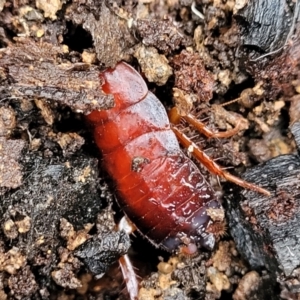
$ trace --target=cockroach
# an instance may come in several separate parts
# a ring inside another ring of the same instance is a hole
[[[208,228],[215,222],[219,222],[212,215],[212,210],[222,210],[219,200],[211,186],[197,167],[181,150],[177,139],[210,170],[240,185],[268,195],[268,191],[240,179],[223,170],[174,126],[171,125],[168,116],[164,107],[154,94],[149,91],[145,82],[136,70],[124,62],[120,62],[113,68],[109,68],[100,74],[101,79],[104,83],[102,87],[103,92],[114,95],[115,105],[112,109],[101,111],[94,111],[87,116],[88,122],[92,125],[95,142],[102,154],[103,165],[115,182],[119,205],[127,217],[140,233],[156,246],[171,252],[184,245],[186,252],[193,253],[198,246],[213,249],[215,242],[215,235]],[[191,116],[187,115],[185,119],[191,123],[203,132],[206,128]]]

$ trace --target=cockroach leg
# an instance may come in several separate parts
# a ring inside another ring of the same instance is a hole
[[[180,115],[176,107],[173,107],[168,113],[170,121],[173,124],[177,124],[179,123],[181,119],[183,119],[193,126],[197,130],[204,135],[209,138],[228,138],[237,134],[241,129],[241,120],[238,120],[234,128],[226,131],[224,132],[214,132],[211,130],[202,122],[189,113],[185,115]]]
[[[182,117],[184,118],[187,122],[196,128],[196,129],[207,137],[210,138],[227,138],[235,135],[240,131],[241,127],[241,121],[239,120],[234,128],[226,131],[224,132],[214,132],[207,128],[205,124],[198,120],[193,116],[190,114],[187,115]]]
[[[135,273],[134,268],[127,254],[126,254],[119,258],[119,263],[126,285],[127,290],[129,294],[130,300],[137,300],[138,298],[139,284]]]
[[[188,149],[189,152],[198,160],[211,172],[216,175],[220,176],[244,188],[252,190],[263,194],[270,197],[270,192],[265,189],[260,187],[256,185],[243,180],[240,178],[235,176],[224,170],[207,155],[194,143],[184,134],[178,130],[175,126],[172,126],[172,129],[182,146]]]
[[[122,230],[128,234],[132,234],[136,229],[135,225],[127,218],[124,216],[120,221],[117,226],[117,228],[120,232]]]
[[[136,274],[135,273],[134,268],[127,254],[125,254],[119,258],[119,263],[122,273],[123,277],[125,281],[127,290],[129,294],[130,300],[137,300],[138,298],[139,285]],[[136,229],[134,225],[125,217],[123,217],[119,223],[118,226],[118,230],[122,230],[129,234],[133,233]]]

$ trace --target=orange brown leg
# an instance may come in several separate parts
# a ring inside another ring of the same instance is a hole
[[[198,120],[193,116],[190,114],[187,115],[182,117],[187,121],[187,122],[196,128],[196,129],[207,137],[210,138],[227,138],[236,135],[241,129],[241,121],[238,121],[235,127],[232,129],[222,132],[214,132],[207,128],[205,124]]]
[[[238,120],[234,128],[226,131],[224,132],[214,132],[208,128],[205,124],[196,118],[191,114],[190,113],[185,115],[181,116],[178,111],[177,108],[173,107],[168,113],[170,121],[173,124],[177,124],[179,123],[181,119],[183,119],[190,124],[200,132],[204,135],[209,138],[227,138],[233,136],[238,133],[241,129],[241,120]]]
[[[222,177],[244,188],[252,190],[263,194],[270,197],[270,192],[265,189],[260,187],[256,185],[243,180],[240,178],[235,176],[224,170],[207,155],[194,143],[183,133],[178,130],[174,125],[172,129],[180,143],[181,143],[183,147],[187,148],[190,153],[205,166],[208,170],[214,174]],[[190,114],[181,117],[175,110],[171,110],[169,114],[170,120],[173,123],[179,123],[180,118],[184,119],[207,137],[229,137],[235,134],[239,131],[239,126],[240,122],[237,123],[235,127],[231,130],[219,133],[215,133],[208,129],[203,123],[199,121]]]
[[[137,300],[138,298],[139,285],[136,274],[135,273],[134,268],[127,254],[126,254],[119,258],[119,263],[126,285],[127,290],[129,294],[130,300]]]
[[[136,274],[135,273],[134,268],[127,254],[126,254],[119,258],[119,263],[122,273],[124,279],[126,284],[127,292],[128,290],[130,300],[137,300],[138,298],[139,285]],[[129,234],[133,233],[136,229],[134,225],[125,217],[123,217],[119,223],[118,226],[118,230],[122,230]]]

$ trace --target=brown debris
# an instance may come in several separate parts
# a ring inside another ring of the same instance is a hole
[[[215,252],[210,260],[212,264],[212,266],[218,270],[218,271],[223,272],[228,276],[232,276],[235,272],[238,272],[243,274],[248,269],[243,261],[239,256],[234,244],[233,241],[223,241],[219,243],[219,245],[217,251]]]
[[[89,51],[85,50],[85,52],[84,50],[81,56],[82,56],[82,61],[87,64],[95,64],[96,62],[96,53]]]
[[[223,208],[220,209],[216,208],[209,208],[205,210],[207,211],[206,212],[209,217],[210,215],[210,218],[214,221],[218,222],[219,221],[224,221],[225,219],[225,213]]]
[[[300,74],[300,67],[299,63],[300,53],[300,44],[299,40],[300,32],[300,28],[299,23],[296,23],[295,28],[295,32],[292,39],[290,39],[286,45],[286,49],[276,56],[266,60],[264,59],[259,60],[254,64],[250,63],[248,69],[255,79],[256,82],[262,81],[264,84],[265,95],[268,99],[277,100],[280,96],[283,100],[287,100],[295,94],[295,88],[297,91],[297,82],[299,82]]]
[[[279,121],[281,110],[285,105],[284,101],[280,100],[276,101],[270,102],[263,101],[260,105],[255,106],[249,114],[248,117],[249,120],[253,120],[257,125],[257,129],[264,133],[266,133],[270,131],[270,127],[274,125],[275,123]]]
[[[0,188],[16,188],[22,184],[22,178],[21,167],[18,162],[19,158],[20,158],[21,152],[25,146],[25,142],[22,140],[7,140],[4,138],[0,137]]]
[[[37,291],[38,287],[34,274],[31,271],[29,266],[26,266],[19,271],[15,274],[9,277],[8,281],[8,285],[11,291],[10,294],[16,299],[23,299],[33,297],[34,293]]]
[[[174,280],[172,275],[177,268],[179,263],[178,257],[174,257],[176,256],[170,258],[168,262],[160,262],[157,267],[159,272],[156,274],[152,274],[152,276],[143,282],[142,281],[142,286],[139,292],[139,299],[147,300],[148,299],[157,299],[161,300],[165,299],[169,297],[179,297],[184,295],[181,290],[177,288],[178,283],[177,280]]]
[[[85,295],[88,291],[93,278],[92,274],[86,273],[88,274],[82,274],[80,277],[81,287],[77,288],[77,292],[81,295]]]
[[[268,218],[272,219],[274,222],[278,223],[282,223],[288,220],[293,218],[294,214],[296,213],[298,209],[297,206],[298,204],[294,197],[286,191],[284,190],[279,190],[277,193],[277,197],[273,197],[270,202],[270,208],[268,209],[266,213]]]
[[[79,246],[85,242],[89,237],[88,233],[93,226],[93,224],[89,224],[85,225],[85,228],[76,232],[71,224],[65,219],[61,219],[60,222],[61,236],[65,239],[67,240],[67,248],[70,250],[74,250]]]
[[[285,121],[285,116],[281,113],[285,111],[285,107],[286,103],[281,99],[280,100],[271,102],[263,101],[258,105],[252,108],[248,115],[248,120],[255,125],[255,131],[262,135],[262,139],[258,139],[254,138],[249,140],[248,144],[250,151],[251,155],[259,162],[264,162],[272,158],[280,155],[287,154],[291,153],[295,151],[295,143],[288,137],[284,135],[280,127],[281,123]],[[296,107],[294,107],[294,115],[296,118],[297,112]]]
[[[224,130],[229,130],[233,128],[234,127],[238,126],[239,130],[239,133],[243,132],[249,128],[249,121],[240,114],[233,112],[228,111],[223,107],[219,105],[212,105],[211,108],[212,115],[216,124],[217,124],[218,128]]]
[[[183,116],[191,112],[194,107],[194,102],[197,102],[198,97],[196,96],[198,95],[192,94],[186,93],[186,92],[177,88],[173,88],[173,100],[176,108],[177,108],[179,115]]]
[[[64,53],[63,47],[54,46],[44,42],[36,43],[31,39],[24,39],[18,38],[16,44],[4,49],[1,54],[0,59],[0,65],[7,70],[8,75],[15,82],[11,84],[12,90],[12,94],[16,96],[39,97],[45,98],[59,102],[72,108],[73,110],[87,113],[95,109],[107,109],[113,105],[113,100],[111,95],[104,95],[101,91],[101,84],[99,78],[99,69],[98,67],[82,63],[73,64],[63,59]],[[48,122],[53,121],[47,117]]]
[[[265,162],[272,158],[276,157],[280,155],[289,154],[294,152],[295,148],[295,142],[289,142],[289,139],[283,136],[278,130],[273,130],[263,135],[263,140],[255,139],[250,140],[248,144],[250,152],[255,159],[259,162]]]
[[[205,288],[206,280],[206,271],[205,263],[206,257],[202,254],[198,254],[192,257],[179,253],[179,254],[171,256],[167,262],[162,261],[157,265],[158,272],[152,274],[146,279],[142,281],[139,296],[140,299],[161,299],[159,300],[168,299],[174,299],[171,297],[184,297],[191,292],[195,292],[200,295],[204,295],[206,287]],[[184,286],[184,289],[180,289],[179,286]]]
[[[245,274],[247,268],[243,260],[239,256],[234,244],[233,241],[221,241],[218,246],[218,248],[207,263],[208,268],[206,272],[208,280],[206,287],[208,293],[215,299],[219,299],[221,296],[221,292],[224,291],[230,292],[239,279],[241,275]]]
[[[31,227],[32,220],[31,219],[29,216],[25,216],[22,220],[19,221],[15,221],[15,223],[18,229],[18,232],[22,234],[23,233],[25,233],[29,231]]]
[[[26,262],[26,257],[21,254],[18,248],[13,247],[12,249],[5,253],[1,252],[0,255],[0,271],[5,271],[10,274],[16,274],[18,270],[25,266]]]
[[[251,139],[248,144],[250,152],[253,158],[254,158],[259,162],[264,162],[270,159],[281,155],[293,153],[295,150],[296,146],[294,142],[290,140],[290,138],[283,135],[278,128],[268,127],[267,132],[263,135],[263,139]],[[262,127],[266,123],[261,123]]]
[[[253,299],[252,293],[258,289],[260,282],[260,278],[259,274],[255,271],[251,271],[244,275],[238,285],[238,286],[233,295],[233,300],[249,300]]]
[[[257,101],[261,100],[265,92],[263,88],[263,81],[259,82],[252,88],[247,88],[242,91],[238,99],[235,99],[235,101],[237,100],[240,105],[246,108],[252,108]]]
[[[198,98],[198,101],[202,101],[204,102],[209,101],[212,97],[213,90],[213,86],[214,82],[212,77],[208,71],[206,71],[203,61],[197,53],[192,53],[184,50],[180,54],[175,56],[172,61],[172,65],[174,70],[175,82],[175,87],[184,91],[188,93],[197,94]]]
[[[74,273],[77,273],[81,265],[81,264],[77,257],[76,259],[70,251],[62,247],[60,247],[58,251],[59,251],[60,257],[60,261],[57,266],[60,269],[52,271],[51,275],[53,279],[58,285],[63,287],[65,288],[74,289],[81,288],[82,286],[81,282]]]
[[[4,106],[0,107],[0,137],[4,137],[8,138],[11,134],[12,132],[15,128],[17,123],[16,122],[16,116],[14,111],[11,107],[7,107]]]
[[[26,216],[24,218],[18,221],[14,221],[10,218],[5,221],[2,225],[2,228],[4,233],[6,237],[10,239],[14,239],[20,234],[26,233],[30,230],[32,221],[30,217]]]
[[[44,119],[47,124],[51,126],[53,124],[54,120],[54,114],[53,112],[45,100],[39,99],[35,99],[35,103],[38,108],[39,108]]]
[[[139,34],[142,38],[142,41],[145,46],[151,46],[156,48],[161,51],[165,54],[169,54],[177,49],[182,45],[186,46],[191,43],[188,39],[178,28],[171,20],[164,20],[142,19],[138,19],[137,22],[137,30]]]
[[[7,295],[4,291],[4,290],[1,289],[0,292],[0,299],[2,300],[6,300],[7,299]]]
[[[213,267],[209,267],[207,271],[207,276],[210,282],[210,283],[207,284],[207,290],[208,292],[212,292],[217,295],[216,296],[218,299],[221,295],[221,291],[224,290],[228,290],[231,288],[231,284],[228,278],[224,273],[220,272],[215,268]]]
[[[158,299],[157,297],[161,296],[161,292],[156,290],[152,288],[147,289],[143,287],[139,289],[139,297],[138,295],[139,300],[153,300]]]
[[[140,45],[135,52],[134,56],[137,58],[142,69],[142,71],[145,75],[149,82],[153,82],[160,86],[161,85],[165,85],[167,81],[172,74],[172,68],[168,65],[168,61],[164,55],[160,55],[157,50],[153,47],[147,47]]]
[[[67,18],[71,19],[76,24],[82,24],[82,27],[91,34],[98,60],[104,67],[114,67],[116,63],[122,60],[126,60],[131,47],[136,43],[129,31],[127,24],[127,20],[121,18],[110,10],[106,5],[106,1],[102,1],[100,8],[98,2],[93,3],[93,0],[89,7],[88,3],[85,5],[79,5],[75,2],[68,7],[67,12]],[[92,10],[95,13],[91,13]]]
[[[297,267],[287,279],[283,278],[279,278],[279,280],[281,287],[281,291],[280,295],[281,299],[288,300],[298,300],[300,295],[300,289],[299,291],[300,282],[300,269],[298,268]]]
[[[272,158],[272,154],[267,144],[264,140],[256,139],[251,139],[248,144],[250,151],[255,158],[258,162],[263,162],[267,161]]]
[[[77,279],[72,271],[67,267],[66,268],[55,271],[52,272],[51,275],[56,284],[65,288],[72,289],[76,289],[81,287],[82,285],[79,279]]]
[[[83,138],[79,135],[76,133],[58,133],[56,137],[58,143],[62,149],[63,151],[64,156],[69,156],[77,152],[85,142]]]
[[[56,15],[57,11],[59,11],[62,7],[62,3],[65,1],[55,0],[50,1],[42,0],[36,0],[36,7],[41,10],[44,11],[44,16],[45,18],[49,17],[50,19],[54,20],[57,18]]]
[[[7,238],[11,239],[15,239],[18,235],[18,231],[17,227],[15,223],[12,219],[9,219],[5,221],[2,226],[3,232]]]
[[[77,182],[85,183],[90,181],[90,179],[92,175],[96,175],[94,170],[92,170],[90,166],[88,166],[84,168],[81,170],[76,171],[78,172],[74,172],[74,176],[73,179]]]

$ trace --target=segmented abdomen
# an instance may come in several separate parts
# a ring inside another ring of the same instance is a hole
[[[115,108],[105,111],[95,111],[86,117],[94,128],[94,135],[96,143],[102,153],[104,166],[115,182],[118,196],[118,202],[127,216],[135,225],[152,243],[171,251],[187,240],[211,247],[214,242],[214,237],[205,231],[211,221],[206,210],[209,206],[217,209],[220,205],[213,191],[193,162],[181,152],[177,139],[171,129],[165,109],[158,99],[150,92],[141,76],[131,67],[124,63],[119,63],[115,69],[109,69],[101,74],[105,83],[102,87],[104,92],[113,94],[115,99]]]

